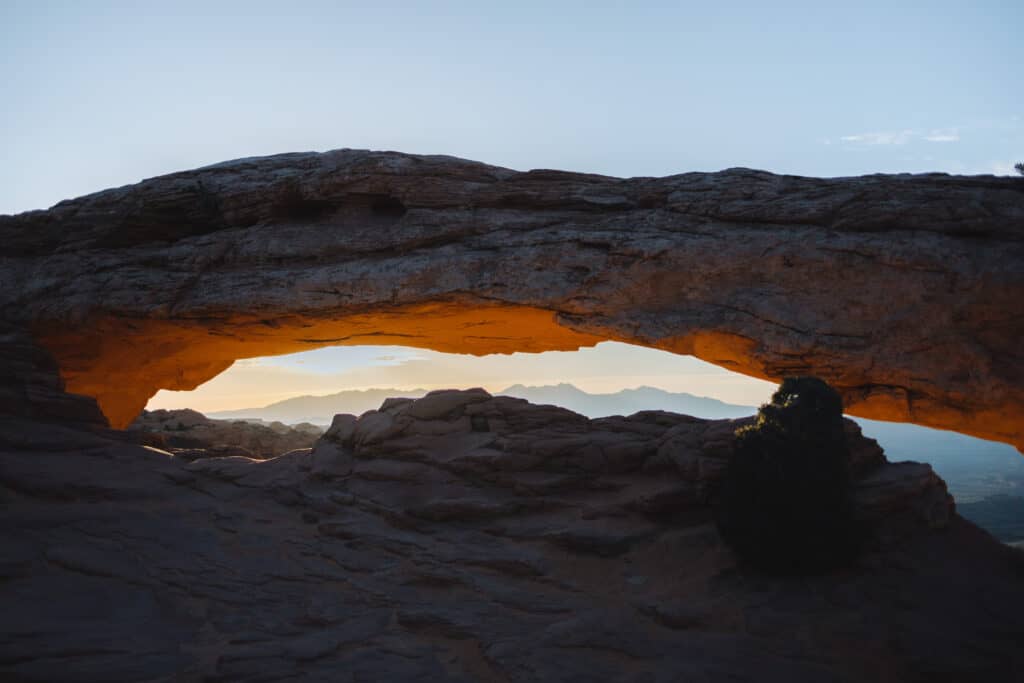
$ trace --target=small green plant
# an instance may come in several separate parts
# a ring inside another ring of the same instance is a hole
[[[735,550],[741,563],[771,573],[804,574],[830,570],[851,560],[857,552],[859,535],[852,515],[851,488],[840,395],[823,381],[812,377],[786,378],[769,403],[760,408],[756,423],[736,431],[736,449],[725,474],[716,509],[716,523],[725,541]]]

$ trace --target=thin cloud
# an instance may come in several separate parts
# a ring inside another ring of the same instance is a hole
[[[838,139],[842,142],[855,145],[875,146],[903,145],[917,141],[922,141],[934,143],[942,143],[957,142],[961,139],[957,128],[938,128],[929,130],[915,129],[906,129],[895,131],[873,132],[842,136]]]
[[[960,140],[959,131],[955,128],[948,128],[946,129],[935,129],[923,137],[924,140],[930,142],[957,142]]]
[[[880,132],[864,133],[853,135],[849,135],[840,137],[840,141],[851,143],[869,145],[873,146],[878,145],[903,145],[910,141],[918,132],[911,130],[903,130],[892,132]]]

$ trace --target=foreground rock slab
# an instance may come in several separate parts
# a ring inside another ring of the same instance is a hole
[[[242,358],[292,352],[330,344],[399,344],[472,354],[568,349],[613,339],[692,355],[738,372],[776,380],[801,373],[819,376],[841,391],[848,412],[864,417],[913,422],[1022,445],[1024,441],[1024,331],[1024,179],[911,175],[824,179],[782,176],[746,169],[629,179],[543,170],[520,172],[450,157],[338,150],[232,161],[66,201],[48,210],[0,217],[0,316],[29,331],[55,355],[70,391],[95,397],[114,427],[126,427],[158,389],[192,389]]]
[[[0,545],[0,678],[18,681],[260,680],[619,681],[1009,681],[1024,665],[1018,637],[1024,630],[1024,561],[1020,552],[1000,543],[956,515],[943,483],[925,464],[888,464],[877,445],[848,423],[859,515],[874,531],[860,565],[823,577],[775,580],[739,569],[709,520],[708,495],[731,453],[731,433],[743,420],[708,421],[657,411],[591,421],[568,411],[474,390],[392,401],[360,417],[341,415],[314,448],[267,460],[233,457],[189,460],[117,439],[119,433],[75,430],[22,418],[5,418],[0,434],[20,434],[20,446],[6,445],[0,455]]]

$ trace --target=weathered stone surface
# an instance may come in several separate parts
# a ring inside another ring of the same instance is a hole
[[[108,426],[107,420],[101,412],[94,398],[67,393],[56,362],[49,353],[35,342],[25,329],[0,323],[0,416],[22,418],[59,423],[66,426],[88,429],[101,429]],[[12,429],[0,429],[0,438],[6,435],[12,438],[17,438],[17,431]]]
[[[257,458],[265,458],[281,455],[292,450],[311,447],[324,432],[321,428],[307,423],[291,426],[278,422],[263,424],[238,420],[219,420],[208,418],[197,411],[185,409],[144,411],[128,428],[128,432],[137,436],[148,444],[183,455],[189,450],[197,451],[196,456],[201,457],[203,453],[220,451],[219,455],[244,455]],[[237,452],[231,453],[224,452],[224,448],[234,448]]]
[[[779,176],[745,169],[628,179],[540,170],[522,173],[449,157],[340,150],[245,159],[171,175],[61,203],[49,210],[0,218],[0,312],[7,321],[29,327],[57,359],[70,391],[95,397],[115,426],[127,426],[158,388],[192,389],[241,358],[298,351],[328,344],[392,343],[471,353],[568,349],[612,339],[691,354],[733,370],[764,378],[813,373],[840,389],[849,412],[866,417],[916,422],[1024,445],[1024,317],[1024,182],[1012,178],[909,175],[824,179]]]
[[[862,518],[869,519],[891,518],[895,513],[908,511],[929,526],[940,528],[948,524],[953,507],[952,497],[948,493],[944,483],[929,465],[915,462],[891,463],[873,471],[859,481],[856,492],[856,504]]]
[[[657,411],[592,421],[559,408],[476,392],[449,392],[340,420],[314,447],[263,461],[241,457],[185,459],[160,450],[109,438],[115,433],[61,430],[52,423],[22,420],[22,439],[45,449],[0,447],[0,679],[18,681],[256,680],[519,681],[827,681],[1010,681],[1024,666],[1019,637],[1024,628],[1024,554],[1000,544],[954,513],[940,478],[918,463],[890,464],[854,427],[846,430],[851,452],[862,452],[857,477],[858,508],[874,529],[862,564],[831,575],[804,579],[777,579],[745,573],[721,543],[699,488],[712,483],[721,469],[677,464],[726,460],[731,452],[723,435],[743,420],[706,421]],[[389,436],[360,441],[360,423],[390,416]],[[77,434],[92,439],[85,449],[73,437],[60,451],[56,437]],[[944,504],[944,524],[934,513]]]

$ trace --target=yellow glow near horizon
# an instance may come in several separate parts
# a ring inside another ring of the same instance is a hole
[[[612,393],[624,389],[645,386],[715,398],[739,405],[757,405],[767,400],[774,388],[772,383],[733,373],[691,357],[617,342],[605,342],[593,347],[570,352],[519,353],[478,356],[445,353],[402,347],[334,347],[285,356],[240,361],[220,375],[191,392],[161,391],[149,401],[147,408],[191,408],[203,412],[258,407],[296,396],[329,394],[347,390],[391,387],[397,390],[426,389],[479,386],[495,393],[515,384],[535,386],[570,383],[589,393]]]

